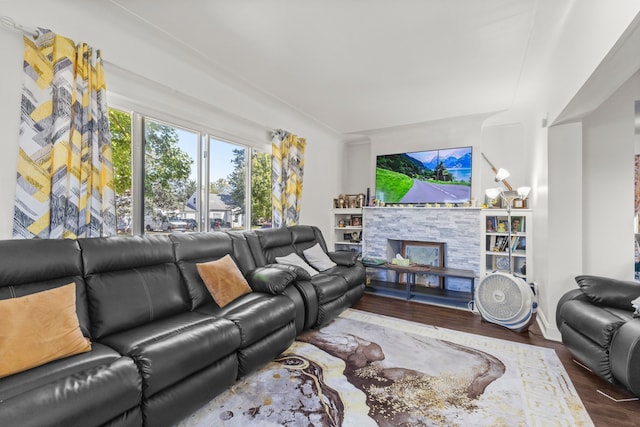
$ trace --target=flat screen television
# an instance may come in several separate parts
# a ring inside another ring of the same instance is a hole
[[[470,201],[471,195],[472,157],[472,147],[461,147],[394,154],[378,155],[376,159],[376,177],[375,198],[385,203],[421,204],[432,203],[462,203]]]

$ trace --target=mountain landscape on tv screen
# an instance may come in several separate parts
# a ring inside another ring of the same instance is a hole
[[[443,158],[438,159],[437,157],[433,158],[431,161],[422,163],[424,166],[432,170],[436,168],[439,160],[442,161],[444,166],[448,169],[455,169],[466,168],[470,169],[472,164],[472,157],[471,153],[467,153],[460,157],[450,156]]]
[[[470,200],[471,193],[472,151],[471,147],[382,155],[376,157],[376,199],[386,203],[462,203]]]

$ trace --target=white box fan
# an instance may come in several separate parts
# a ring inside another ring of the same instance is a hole
[[[511,274],[500,272],[494,272],[484,277],[476,288],[474,298],[476,306],[483,319],[489,322],[497,324],[517,332],[522,332],[528,329],[530,325],[535,319],[535,314],[537,310],[537,304],[534,292],[522,279]]]

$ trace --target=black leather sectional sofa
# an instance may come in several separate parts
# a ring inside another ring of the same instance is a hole
[[[83,335],[91,340],[91,351],[60,359],[0,379],[0,426],[163,426],[175,424],[233,384],[237,380],[269,362],[287,348],[302,331],[323,326],[360,298],[364,291],[365,269],[353,253],[327,253],[337,265],[312,277],[301,268],[275,263],[275,257],[295,252],[302,256],[304,250],[318,244],[327,252],[325,242],[318,228],[311,226],[295,226],[281,229],[268,229],[242,233],[220,232],[66,240],[0,240],[0,300],[37,293],[74,282],[76,291],[76,311]],[[221,308],[215,302],[199,275],[196,264],[218,259],[228,254],[232,256],[253,290]]]
[[[575,277],[579,287],[564,294],[557,305],[556,322],[562,337],[562,342],[578,360],[592,371],[609,382],[620,385],[640,397],[640,318],[634,317],[634,309],[631,302],[640,296],[640,283],[595,276],[583,275]]]

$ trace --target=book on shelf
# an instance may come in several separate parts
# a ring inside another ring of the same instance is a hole
[[[502,252],[508,251],[507,250],[509,244],[509,240],[508,236],[504,236],[504,237],[501,243],[500,250]]]
[[[513,236],[511,240],[511,251],[513,252],[516,250],[519,239],[519,236]]]

